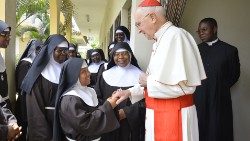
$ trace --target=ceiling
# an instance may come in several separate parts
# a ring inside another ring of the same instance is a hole
[[[96,39],[98,40],[100,28],[103,21],[106,8],[108,1],[109,0],[70,0],[73,2],[75,14],[73,16],[75,20],[77,25],[78,25],[79,29],[83,36],[87,36],[89,41]]]

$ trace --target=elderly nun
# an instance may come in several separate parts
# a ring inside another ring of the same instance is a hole
[[[33,61],[39,52],[42,46],[42,42],[38,40],[34,39],[33,39],[29,41],[26,48],[17,64],[15,72],[16,84],[16,89],[18,96],[15,106],[15,110],[16,116],[18,122],[22,127],[23,128],[22,131],[23,133],[19,140],[25,140],[26,130],[27,126],[26,107],[26,103],[25,96],[21,94],[20,86],[21,86],[23,80],[27,73],[33,62]]]
[[[114,45],[111,55],[111,59],[107,66],[107,70],[103,72],[98,79],[96,84],[95,89],[97,93],[99,101],[102,103],[110,96],[112,92],[118,89],[126,89],[138,84],[139,77],[142,72],[140,69],[136,59],[134,56],[132,51],[128,43],[124,42],[120,42]],[[103,134],[101,140],[104,141],[138,141],[143,140],[144,134],[144,118],[145,112],[144,99],[132,105],[129,100],[126,100],[121,103],[115,108],[120,121],[120,128],[114,131],[110,132],[106,134]]]
[[[113,110],[116,105],[116,98],[109,97],[102,105],[98,107],[98,101],[96,93],[94,89],[87,86],[90,82],[90,74],[86,61],[82,59],[78,58],[71,58],[64,64],[60,78],[60,81],[57,93],[55,118],[54,131],[53,141],[60,141],[65,139],[72,141],[76,140],[79,141],[90,141],[94,139],[99,135],[106,132],[109,132],[119,127],[119,123]]]
[[[33,140],[48,141],[52,140],[54,113],[55,98],[57,89],[59,82],[59,78],[63,64],[63,63],[67,58],[68,42],[66,38],[61,35],[55,34],[48,37],[44,43],[44,45],[42,49],[34,61],[32,65],[24,79],[21,86],[22,91],[25,93],[26,97],[27,116],[28,122],[28,140]]]

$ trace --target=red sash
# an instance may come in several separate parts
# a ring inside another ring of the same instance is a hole
[[[182,141],[182,125],[181,108],[183,108],[188,107],[193,105],[193,95],[191,94],[186,95],[178,97],[179,98],[165,99],[159,99],[148,97],[148,94],[146,89],[144,90],[146,105],[146,107],[154,110],[154,131],[155,141]]]

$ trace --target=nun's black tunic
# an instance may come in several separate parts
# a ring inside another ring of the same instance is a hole
[[[29,129],[28,130],[29,140],[49,141],[52,139],[53,133],[54,108],[51,108],[55,106],[55,97],[57,90],[58,84],[53,83],[44,78],[41,74],[38,78],[31,91],[31,94],[27,94],[26,97],[27,113]]]
[[[118,115],[118,110],[122,108],[126,114],[126,118],[120,121],[120,128],[117,129],[113,131],[102,135],[101,140],[102,141],[142,141],[144,140],[145,132],[144,126],[145,118],[145,103],[144,99],[132,105],[130,101],[126,100],[119,104],[115,109],[116,110]],[[97,81],[95,88],[98,98],[99,102],[102,103],[109,97],[111,96],[113,92],[120,88],[124,90],[128,89],[130,87],[121,87],[111,86],[107,84],[101,75],[99,79]]]
[[[67,95],[62,97],[60,105],[59,113],[61,126],[63,131],[68,138],[74,139],[78,141],[90,141],[95,138],[106,132],[109,132],[118,127],[119,127],[119,124],[117,120],[113,110],[109,102],[106,102],[102,105],[98,107],[93,107],[88,105],[80,98],[76,96]]]

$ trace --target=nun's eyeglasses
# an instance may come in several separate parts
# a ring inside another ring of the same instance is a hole
[[[11,37],[10,32],[2,32],[1,34],[0,32],[0,36],[3,37],[10,37],[10,35]]]
[[[55,49],[55,53],[56,52],[59,54],[65,53],[64,54],[68,52],[68,48],[58,47]]]
[[[135,25],[137,28],[141,26],[141,24],[145,18],[149,16],[151,14],[149,13],[146,15],[142,18],[140,18],[142,19],[138,21],[140,22],[136,22]]]
[[[114,53],[114,57],[124,56],[129,55],[129,52],[127,51],[124,51],[120,52],[116,52]]]

